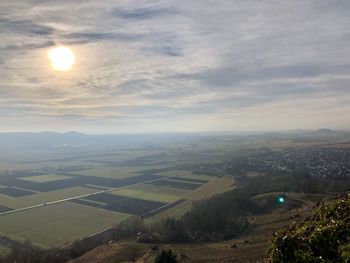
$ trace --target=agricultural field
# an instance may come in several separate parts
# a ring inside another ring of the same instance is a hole
[[[23,162],[22,157],[18,159],[20,169],[0,174],[0,235],[19,241],[24,241],[28,240],[41,247],[61,247],[67,245],[75,240],[90,236],[107,229],[132,216],[141,216],[148,222],[154,222],[168,216],[180,216],[190,209],[193,202],[231,188],[234,181],[230,178],[223,178],[192,173],[191,169],[197,165],[196,160],[203,159],[204,155],[183,149],[180,145],[173,145],[165,149],[136,149],[102,152],[98,150],[94,153],[85,154],[80,151],[75,152],[59,151],[55,153],[50,152],[46,155],[41,152],[32,155],[29,162]]]
[[[0,216],[1,233],[13,239],[21,241],[29,240],[33,243],[44,247],[48,247],[52,246],[57,247],[63,246],[80,238],[106,229],[120,222],[128,217],[127,214],[112,212],[100,209],[95,209],[91,207],[78,205],[70,202],[66,202],[42,207],[31,210],[26,210],[21,212],[8,214],[4,216]]]
[[[44,183],[49,182],[63,180],[72,178],[70,176],[66,176],[61,174],[48,174],[46,175],[42,175],[30,176],[22,178],[20,179],[36,183]]]
[[[325,139],[321,137],[311,140],[309,135],[292,137],[288,135],[240,136],[214,136],[204,135],[200,136],[186,135],[182,136],[169,136],[150,138],[146,136],[142,141],[136,137],[126,140],[116,137],[81,136],[82,144],[76,144],[76,140],[62,143],[59,139],[49,146],[33,149],[32,141],[28,142],[29,146],[18,144],[4,144],[10,146],[5,155],[0,156],[0,235],[21,241],[28,240],[42,247],[61,247],[67,245],[75,240],[90,236],[107,229],[130,217],[137,216],[144,218],[145,222],[151,224],[168,217],[178,218],[188,211],[195,202],[236,187],[235,174],[229,174],[224,171],[237,156],[248,156],[255,153],[265,152],[267,148],[272,152],[279,152],[282,148],[297,145],[306,147],[312,144],[330,146],[340,138]],[[248,171],[248,177],[256,177],[261,174]]]

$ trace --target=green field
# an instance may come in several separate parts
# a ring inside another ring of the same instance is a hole
[[[143,217],[146,224],[153,224],[168,217],[181,218],[196,202],[235,188],[242,178],[238,170],[236,178],[235,170],[228,168],[232,159],[263,153],[267,151],[276,152],[286,147],[318,145],[329,141],[317,139],[308,141],[308,138],[292,138],[288,135],[269,135],[263,136],[199,136],[194,139],[174,139],[164,142],[162,137],[158,140],[146,140],[136,144],[132,141],[117,143],[112,142],[102,146],[61,147],[30,150],[26,152],[21,149],[7,154],[0,161],[0,234],[18,241],[30,241],[42,247],[61,247],[114,226],[126,219],[136,215]],[[266,240],[266,234],[276,230],[276,226],[287,223],[298,211],[289,214],[278,211],[272,215],[250,216],[249,220],[255,224],[251,234],[256,238],[259,231],[259,238]],[[309,207],[311,203],[319,199],[317,195],[304,197],[292,194],[293,202]],[[186,255],[211,258],[211,250],[196,250],[192,253],[189,248],[183,248]],[[256,179],[263,174],[247,168],[247,179]],[[257,195],[252,200],[262,202],[272,197],[265,195]],[[225,251],[231,256],[236,251],[229,246]],[[170,205],[178,200],[183,201],[174,207]],[[9,211],[23,208],[28,209],[20,211]],[[0,251],[8,251],[0,246]],[[37,205],[41,207],[31,207]]]
[[[181,196],[186,193],[190,191],[186,189],[177,188],[173,187],[163,187],[155,186],[147,184],[140,184],[132,187],[132,189],[154,193],[164,194],[177,196]]]
[[[41,183],[54,181],[67,179],[71,178],[71,177],[63,175],[57,174],[50,174],[46,175],[40,175],[38,176],[24,177],[20,179],[33,182],[36,182]]]
[[[96,168],[87,170],[83,170],[75,172],[77,174],[85,175],[89,176],[93,176],[109,178],[125,178],[130,177],[136,175],[136,172],[140,170],[139,169],[135,167],[120,167],[122,168],[116,167],[100,167]]]
[[[49,247],[53,246],[58,247],[62,246],[77,239],[91,235],[117,224],[130,216],[126,214],[112,212],[108,211],[75,204],[68,202],[47,206],[31,210],[0,216],[1,234],[21,241],[28,240],[38,245]]]
[[[154,223],[160,220],[170,217],[179,218],[189,210],[194,202],[199,200],[208,198],[216,194],[232,189],[232,183],[234,183],[234,179],[227,177],[223,177],[219,178],[212,178],[209,183],[204,185],[201,187],[193,191],[187,191],[178,196],[182,198],[188,200],[166,211],[160,213],[152,217],[147,219],[146,222],[150,223]],[[162,189],[156,189],[159,191]],[[167,188],[169,187],[164,187]]]
[[[0,163],[0,170],[37,171],[42,174],[24,175],[17,178],[22,183],[20,187],[13,189],[15,194],[0,193],[0,205],[12,209],[19,209],[39,205],[43,206],[22,211],[0,215],[0,233],[13,239],[21,241],[27,240],[44,247],[54,246],[58,247],[66,245],[75,240],[88,236],[117,224],[121,221],[131,216],[130,212],[125,213],[99,208],[93,206],[106,205],[104,201],[88,200],[92,193],[107,191],[106,196],[112,196],[139,199],[145,201],[169,204],[182,199],[186,201],[174,207],[148,218],[146,222],[153,222],[169,216],[179,217],[191,208],[193,202],[227,190],[232,187],[232,179],[226,178],[219,178],[202,174],[194,174],[191,168],[206,160],[220,160],[223,155],[213,155],[217,150],[218,144],[206,144],[194,153],[192,147],[180,143],[168,144],[165,148],[155,149],[138,148],[132,149],[115,149],[106,152],[100,149],[90,152],[78,149],[62,149],[47,152],[39,151],[29,156],[24,153],[20,152],[12,157],[15,161],[11,163]],[[190,190],[185,187],[154,185],[147,180],[120,187],[108,186],[108,180],[127,180],[134,176],[142,176],[144,175],[164,176],[170,182],[190,185],[201,186],[194,190]],[[86,203],[75,203],[67,201],[51,204],[53,202],[78,197],[84,195]],[[87,183],[60,186],[70,180],[85,180],[90,178],[92,182]],[[47,184],[59,185],[58,190],[49,190],[38,187]],[[16,196],[15,190],[30,190],[29,194]],[[190,179],[205,180],[202,186]],[[65,170],[61,168],[78,167],[71,170]],[[0,190],[8,188],[0,183]],[[100,177],[105,183],[99,184]],[[212,151],[207,151],[206,147],[212,148]],[[30,188],[33,184],[38,188]]]
[[[15,240],[22,241],[28,240],[37,245],[44,247],[60,247],[68,244],[73,241],[93,234],[116,225],[121,221],[131,216],[130,214],[115,212],[81,204],[66,202],[63,202],[8,214],[0,215],[0,231],[1,235],[7,236]],[[158,186],[150,184],[139,183],[111,191],[108,191],[109,194],[165,203],[171,203],[181,199],[189,199],[187,201],[160,213],[146,220],[148,222],[153,222],[169,216],[179,217],[191,208],[192,200],[197,200],[208,197],[212,194],[226,190],[230,187],[231,181],[223,178],[218,178],[206,176],[200,176],[184,171],[166,171],[163,176],[181,176],[182,178],[210,180],[208,183],[193,191],[185,189],[167,186]],[[70,198],[102,191],[98,188],[79,186],[52,191],[44,192],[38,192],[27,196],[13,197],[1,194],[0,205],[16,209],[47,203],[68,198]],[[138,168],[123,167],[120,169],[116,167],[102,167],[83,171],[84,175],[97,176],[103,178],[125,178],[137,175]],[[49,174],[45,175],[32,176],[22,178],[28,181],[38,183],[44,183],[62,180],[69,178],[69,176],[58,174]],[[174,178],[169,181],[181,182],[191,184],[191,182]],[[96,201],[88,201],[93,204],[104,204]],[[81,170],[75,174],[81,174]],[[116,174],[121,171],[125,173]],[[153,170],[156,167],[150,166]]]
[[[59,190],[48,192],[39,193],[31,195],[20,197],[12,197],[1,195],[0,204],[12,208],[17,209],[21,208],[50,202],[54,201],[73,197],[86,194],[88,194],[98,191],[95,189],[88,188],[79,186],[77,187],[67,188]]]
[[[191,171],[185,170],[171,170],[173,171],[169,171],[158,173],[165,176],[178,176],[187,178],[192,179],[210,180],[214,178],[211,176],[206,175],[202,174],[195,174]]]
[[[230,189],[232,189],[234,182],[234,180],[230,177],[221,177],[219,178],[215,178],[205,185],[193,191],[186,193],[186,194],[182,196],[187,199],[197,201],[204,198],[208,198],[216,194],[221,193]]]
[[[111,192],[113,194],[130,197],[138,197],[136,198],[152,201],[166,202],[169,203],[174,202],[180,199],[179,196],[164,194],[163,194],[148,192],[141,191],[128,188],[124,188],[126,189],[122,189]]]

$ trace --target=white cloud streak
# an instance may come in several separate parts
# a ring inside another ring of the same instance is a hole
[[[350,63],[350,3],[346,0],[305,0],[286,1],[268,0],[226,1],[222,0],[134,1],[70,1],[20,0],[0,3],[0,111],[1,131],[16,130],[78,130],[88,132],[134,132],[236,130],[256,130],[329,127],[338,128],[350,128],[348,122],[350,111],[349,83]],[[47,50],[58,43],[68,45],[76,52],[77,62],[72,72],[64,74],[51,71],[47,58]]]

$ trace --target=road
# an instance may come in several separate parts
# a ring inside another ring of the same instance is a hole
[[[141,184],[146,183],[148,183],[164,179],[172,176],[167,176],[161,178],[150,180],[144,181],[129,185],[115,188],[111,188],[87,194],[76,196],[58,200],[53,201],[39,204],[22,208],[12,210],[0,213],[0,216],[24,211],[38,208],[50,205],[52,205],[77,199],[99,194],[111,192],[120,189],[122,189]]]

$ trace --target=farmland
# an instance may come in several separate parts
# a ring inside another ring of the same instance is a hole
[[[95,180],[94,185],[72,185],[64,178],[67,188],[60,187],[51,191],[39,192],[37,187],[31,194],[21,195],[16,194],[23,190],[14,187],[4,188],[11,193],[1,192],[1,212],[8,212],[0,216],[0,230],[1,234],[20,241],[29,240],[35,244],[45,247],[56,246],[63,246],[73,241],[106,229],[133,215],[141,216],[163,207],[167,207],[171,210],[172,206],[167,206],[180,200],[184,194],[193,189],[188,187],[188,183],[182,182],[173,186],[176,181],[169,181],[171,185],[158,186],[151,180],[159,180],[158,177],[147,176],[143,177],[131,176],[125,182],[111,181],[114,187],[108,188],[106,183],[101,176],[102,186]],[[47,182],[57,182],[57,180],[45,180],[45,182],[35,182],[35,184],[46,184],[50,186]],[[23,211],[19,210],[27,207],[34,207]],[[196,188],[202,186],[195,184]],[[156,188],[158,192],[151,191]],[[159,211],[164,212],[167,208]],[[152,215],[158,214],[154,211]],[[2,183],[6,185],[6,181]],[[60,201],[70,199],[67,201]]]
[[[32,151],[32,147],[26,148],[24,143],[8,149],[7,154],[0,157],[0,235],[19,241],[28,240],[41,247],[63,247],[78,239],[90,236],[114,226],[126,219],[136,216],[143,218],[146,223],[153,224],[168,217],[178,218],[188,211],[195,202],[232,189],[237,185],[239,172],[232,171],[232,167],[237,164],[238,157],[264,153],[265,146],[275,155],[284,147],[296,144],[300,145],[304,140],[282,136],[203,136],[164,137],[160,136],[150,139],[138,139],[134,137],[122,140],[118,137],[108,138],[88,137],[82,147],[72,147],[66,142],[61,146],[57,143]],[[340,138],[317,138],[313,141],[308,139],[303,147],[334,143]],[[249,175],[254,173],[253,177],[259,177],[260,173],[247,170]]]
[[[161,249],[166,249],[170,248],[188,262],[226,262],[232,262],[232,258],[237,262],[262,262],[265,252],[268,247],[268,238],[282,227],[294,222],[297,217],[298,219],[301,213],[303,218],[310,215],[309,211],[314,203],[310,201],[315,197],[314,201],[322,199],[322,196],[312,196],[301,194],[292,194],[291,198],[302,201],[305,205],[295,210],[283,209],[279,209],[271,213],[262,214],[254,218],[254,222],[251,229],[242,236],[226,241],[216,242],[194,243],[174,243],[170,244],[164,243],[159,244],[139,243],[134,243],[123,240],[112,244],[102,245],[87,253],[80,258],[72,261],[73,263],[88,262],[131,262],[131,252],[139,259],[135,262],[143,262],[152,263],[155,259]],[[270,193],[272,194],[257,196],[256,198],[263,202],[270,195],[277,195],[281,193]],[[155,245],[159,250],[154,250]],[[145,252],[145,245],[148,249]],[[124,257],[119,259],[122,254]]]
[[[58,246],[64,246],[77,239],[85,237],[106,229],[133,215],[142,216],[152,212],[149,216],[154,216],[159,213],[165,213],[177,206],[185,195],[192,191],[205,186],[211,180],[200,180],[193,182],[194,179],[184,177],[167,179],[169,177],[152,174],[147,174],[123,176],[114,178],[110,175],[106,177],[90,175],[83,175],[78,172],[64,175],[60,172],[52,172],[48,174],[42,174],[18,177],[14,176],[9,179],[3,177],[1,183],[4,187],[0,188],[1,200],[0,230],[1,234],[20,241],[29,240],[33,243],[43,247]],[[94,169],[97,174],[99,169]],[[23,208],[30,208],[22,211]],[[104,167],[100,168],[105,171]]]
[[[128,214],[114,213],[99,209],[95,209],[85,206],[76,205],[70,202],[66,202],[58,204],[39,208],[32,210],[27,210],[22,212],[9,214],[5,216],[0,216],[0,223],[2,228],[6,230],[6,235],[14,239],[24,241],[29,240],[36,244],[47,247],[52,246],[62,246],[79,238],[105,229],[119,222],[128,217]]]
[[[219,177],[193,173],[192,168],[198,166],[198,160],[208,159],[207,154],[181,143],[168,143],[151,149],[134,144],[130,147],[120,149],[116,147],[106,150],[94,148],[87,153],[83,150],[71,149],[47,149],[34,152],[30,152],[30,158],[24,159],[25,151],[10,151],[9,155],[0,160],[0,199],[0,234],[18,241],[30,240],[33,244],[43,247],[61,247],[67,245],[75,240],[86,237],[107,229],[132,216],[142,216],[148,222],[154,222],[168,216],[180,216],[188,210],[193,202],[231,188],[234,181],[232,177]]]

